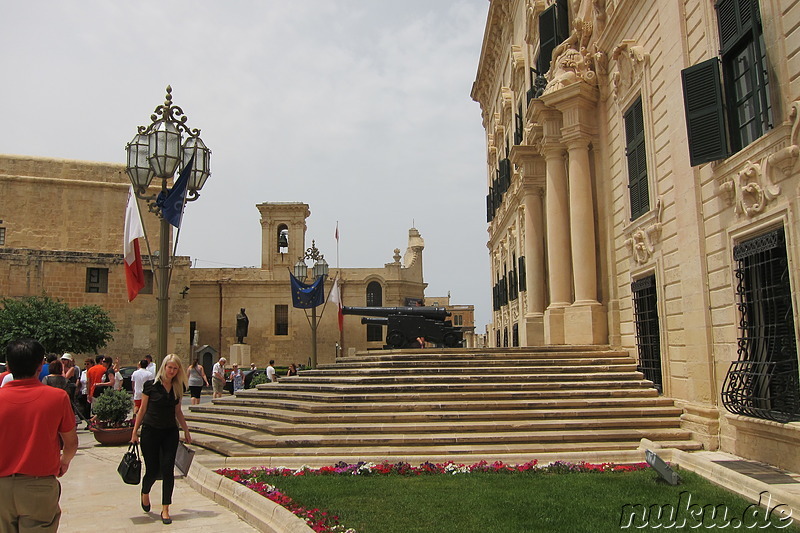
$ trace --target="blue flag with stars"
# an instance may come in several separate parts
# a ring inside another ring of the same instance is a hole
[[[290,272],[293,307],[298,308],[314,308],[320,305],[324,302],[324,277],[320,277],[312,284],[308,285],[300,281]]]
[[[179,228],[181,223],[189,178],[193,164],[194,156],[193,156],[182,170],[178,178],[174,183],[172,189],[168,191],[165,196],[164,192],[159,193],[156,204],[161,207],[162,217],[175,227]]]

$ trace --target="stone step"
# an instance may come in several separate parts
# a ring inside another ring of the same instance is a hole
[[[563,430],[563,427],[552,429],[517,431],[466,432],[462,433],[445,432],[413,433],[356,434],[346,435],[295,434],[283,436],[267,433],[255,425],[247,428],[218,423],[192,420],[187,422],[193,435],[202,434],[231,439],[258,448],[269,448],[271,453],[276,448],[334,447],[339,446],[368,448],[375,446],[434,446],[490,444],[526,444],[598,442],[630,441],[638,442],[643,438],[656,442],[664,440],[690,440],[690,432],[676,428],[641,428],[608,428]],[[202,443],[202,438],[197,436],[198,443]]]
[[[461,445],[416,447],[412,446],[374,446],[366,448],[352,447],[279,448],[270,450],[269,457],[264,459],[264,450],[238,442],[199,433],[193,443],[227,457],[248,457],[247,466],[269,463],[273,466],[293,464],[299,466],[304,464],[322,466],[342,461],[353,464],[362,461],[382,462],[387,461],[393,462],[404,461],[416,466],[426,461],[437,462],[473,463],[482,459],[490,461],[502,460],[507,464],[520,464],[539,457],[546,458],[544,462],[560,460],[604,462],[616,456],[621,457],[620,462],[640,461],[641,453],[637,451],[640,441],[586,442],[577,443],[515,444]],[[674,441],[664,440],[659,443],[664,447],[693,451],[702,449],[700,444],[692,441],[680,440]]]
[[[567,372],[559,373],[494,374],[490,375],[469,373],[461,374],[419,373],[376,375],[364,374],[301,376],[284,377],[278,380],[283,386],[302,384],[320,385],[331,384],[339,386],[366,386],[388,384],[433,386],[442,384],[489,383],[493,384],[554,382],[563,383],[606,380],[623,381],[641,381],[643,374],[635,371],[637,367],[633,366],[626,372],[585,371],[580,373]]]
[[[459,399],[439,401],[418,401],[406,403],[385,401],[349,403],[323,401],[316,395],[309,395],[314,401],[289,396],[285,398],[271,397],[246,397],[238,395],[215,400],[209,405],[232,408],[243,407],[247,408],[284,409],[294,412],[334,414],[357,413],[378,413],[381,417],[387,412],[401,410],[406,413],[422,411],[431,411],[439,413],[444,411],[487,410],[495,412],[508,411],[510,416],[517,416],[516,411],[528,411],[547,409],[573,409],[577,410],[590,409],[610,409],[622,408],[630,410],[655,407],[666,407],[680,411],[669,398],[648,396],[615,398],[606,396],[602,397],[570,398],[556,397],[533,399],[514,399],[488,400],[481,398],[470,400]],[[209,404],[190,406],[191,411],[208,409]]]
[[[370,378],[374,376],[385,376],[389,375],[398,377],[413,376],[459,375],[466,374],[477,376],[487,376],[519,374],[534,375],[574,375],[604,373],[621,373],[637,371],[637,364],[631,360],[618,364],[610,364],[598,363],[590,365],[564,365],[560,364],[543,365],[487,366],[478,371],[475,367],[463,366],[429,366],[410,365],[399,367],[346,367],[324,370],[304,370],[297,376],[280,378],[286,381],[296,381],[300,378],[335,377],[349,377]]]
[[[411,392],[419,394],[430,392],[475,392],[496,390],[500,387],[506,391],[522,391],[553,390],[566,391],[584,389],[619,389],[648,388],[652,387],[652,382],[641,379],[641,374],[625,378],[610,380],[606,379],[569,381],[555,380],[499,380],[482,378],[435,382],[423,380],[403,380],[399,382],[383,383],[362,382],[357,379],[345,382],[341,378],[331,382],[321,383],[310,381],[287,381],[289,380],[257,385],[257,391],[270,391],[280,388],[284,390],[295,390],[336,393],[346,395],[373,393],[396,393]]]
[[[319,365],[316,370],[300,370],[300,375],[314,374],[320,372],[344,372],[352,370],[366,370],[377,369],[384,370],[412,368],[468,368],[474,372],[480,368],[507,367],[505,368],[526,367],[575,366],[622,365],[636,364],[636,360],[628,355],[623,356],[595,358],[557,358],[535,359],[531,358],[521,359],[488,359],[472,360],[466,359],[444,360],[402,360],[374,361],[370,362],[362,361],[341,362],[334,364]]]
[[[370,403],[387,402],[401,403],[448,401],[481,401],[485,402],[517,399],[522,400],[547,399],[624,398],[658,398],[658,391],[652,387],[604,388],[600,387],[595,389],[589,388],[567,390],[552,387],[541,390],[508,390],[493,388],[486,390],[442,390],[440,386],[433,390],[419,391],[407,389],[370,392],[348,392],[346,397],[342,391],[334,387],[330,387],[325,391],[305,387],[285,388],[279,383],[237,392],[236,398],[266,398],[320,401],[335,403],[364,402]],[[233,397],[229,397],[214,401],[226,401]]]
[[[209,414],[215,417],[225,416],[250,417],[261,421],[278,422],[290,424],[322,424],[339,425],[346,424],[351,427],[367,424],[381,426],[390,423],[413,423],[419,425],[435,422],[502,422],[528,420],[560,420],[641,417],[670,417],[677,422],[683,410],[673,406],[658,406],[540,409],[522,412],[514,410],[496,410],[485,408],[470,411],[460,410],[431,411],[409,410],[402,411],[342,412],[307,413],[292,409],[275,409],[257,405],[248,406],[236,405],[199,405],[192,407],[191,411],[185,415],[187,419],[204,420],[203,414]],[[469,406],[462,406],[463,410]]]
[[[397,434],[446,433],[464,435],[470,433],[484,433],[492,431],[509,433],[554,430],[566,433],[576,430],[605,429],[663,428],[680,428],[680,421],[675,415],[653,414],[630,417],[610,415],[603,418],[550,419],[536,418],[525,419],[473,420],[422,420],[418,421],[388,420],[378,423],[362,422],[320,422],[308,421],[299,423],[226,412],[218,413],[186,414],[187,422],[214,422],[246,429],[253,429],[277,436],[281,435],[350,436],[354,435],[369,436],[379,434]]]
[[[461,349],[389,350],[372,351],[356,355],[338,358],[334,364],[356,362],[430,360],[487,359],[505,359],[526,358],[531,359],[553,357],[564,357],[585,358],[609,356],[614,357],[631,356],[626,350],[612,349],[607,346],[578,346],[555,345],[551,346],[531,348]]]

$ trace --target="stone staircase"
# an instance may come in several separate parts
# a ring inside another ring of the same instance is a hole
[[[646,381],[627,352],[593,346],[557,348],[411,350],[361,354],[290,377],[202,405],[192,406],[186,416],[196,444],[228,457],[269,457],[281,462],[329,463],[341,460],[473,460],[501,458],[551,456],[614,460],[636,451],[643,437],[666,447],[693,450],[701,448],[680,425],[681,411],[670,398],[660,397],[650,381]]]

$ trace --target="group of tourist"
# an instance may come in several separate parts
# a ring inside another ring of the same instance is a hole
[[[18,339],[6,345],[6,371],[0,375],[0,427],[15,429],[0,432],[0,450],[21,450],[18,454],[0,453],[0,531],[57,531],[61,513],[59,502],[61,488],[58,478],[66,473],[78,447],[78,440],[73,397],[84,397],[87,405],[109,388],[121,388],[119,365],[106,356],[86,359],[84,372],[77,368],[72,354],[66,353],[61,356],[47,356],[41,343],[33,339]],[[171,524],[170,508],[174,483],[174,466],[181,427],[185,442],[191,443],[191,436],[181,408],[181,399],[189,380],[178,355],[170,354],[165,357],[157,372],[151,357],[141,360],[132,377],[136,413],[131,442],[141,444],[145,467],[141,490],[141,509],[150,512],[150,491],[156,479],[162,479],[162,504],[160,517],[163,524]]]
[[[19,339],[6,346],[7,370],[0,374],[0,427],[14,427],[15,431],[0,431],[0,450],[26,450],[19,454],[0,454],[0,531],[36,530],[41,531],[57,531],[61,513],[59,505],[60,485],[58,478],[66,473],[78,447],[75,415],[88,419],[92,402],[106,390],[123,388],[119,361],[103,355],[85,359],[83,371],[75,365],[74,356],[68,352],[61,356],[46,354],[42,345],[34,339]],[[140,506],[147,513],[151,510],[150,492],[157,478],[162,480],[161,519],[163,524],[171,524],[170,508],[174,486],[174,466],[181,428],[185,442],[191,443],[191,435],[181,407],[181,399],[186,388],[190,390],[192,404],[199,404],[202,387],[208,385],[208,377],[196,358],[185,371],[179,356],[172,354],[166,356],[157,371],[151,356],[146,356],[131,375],[135,417],[131,443],[140,443],[146,471],[142,480]],[[214,397],[220,397],[226,380],[225,365],[227,360],[223,357],[213,366],[212,377]],[[235,392],[244,387],[243,372],[234,364],[229,374]],[[278,381],[273,359],[265,371],[270,381]],[[298,366],[291,364],[286,376],[296,375]]]

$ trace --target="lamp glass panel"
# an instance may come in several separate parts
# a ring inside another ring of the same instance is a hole
[[[308,268],[306,264],[302,261],[298,261],[294,266],[294,274],[296,278],[302,281],[306,278]]]
[[[189,180],[189,190],[197,191],[201,190],[206,180],[210,174],[210,151],[199,137],[189,137],[184,144],[183,149],[183,153],[182,168],[194,156],[194,161]]]
[[[181,134],[177,127],[171,122],[163,120],[159,120],[155,124],[149,136],[149,157],[150,163],[153,168],[155,175],[161,178],[169,178],[173,176],[181,159]]]
[[[146,189],[149,185],[153,177],[153,172],[150,166],[149,159],[149,147],[148,136],[138,133],[126,147],[127,155],[127,166],[126,171],[134,187],[138,189]]]

